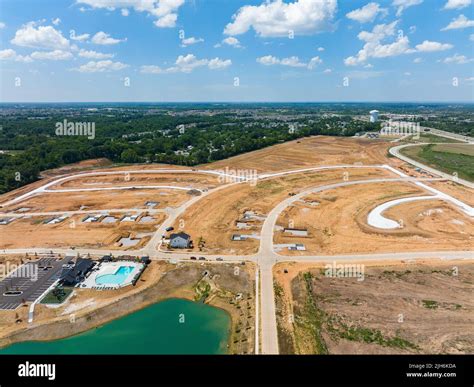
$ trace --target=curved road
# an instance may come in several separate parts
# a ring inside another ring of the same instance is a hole
[[[422,179],[412,178],[387,165],[374,165],[368,166],[348,165],[318,167],[260,175],[259,180],[293,174],[320,170],[354,168],[380,168],[388,170],[400,176],[396,178],[382,178],[354,181],[348,181],[307,189],[279,203],[268,215],[262,226],[259,250],[257,254],[248,256],[236,255],[216,256],[207,255],[211,260],[221,256],[224,262],[238,262],[244,260],[255,262],[258,266],[260,281],[260,307],[262,343],[262,354],[278,354],[278,344],[272,267],[277,262],[293,261],[308,262],[329,262],[336,259],[340,260],[397,259],[415,259],[428,257],[450,259],[474,259],[473,251],[420,252],[408,253],[368,254],[328,256],[283,256],[276,253],[273,248],[273,234],[277,219],[281,212],[294,202],[311,193],[357,184],[368,184],[397,181],[404,181],[411,182],[429,191],[444,194],[423,184],[422,181],[446,180],[446,178]],[[208,195],[235,184],[241,184],[250,180],[217,171],[195,170],[173,170],[161,169],[159,170],[120,171],[90,173],[82,173],[77,175],[61,177],[9,201],[6,205],[18,202],[32,196],[47,192],[57,192],[57,190],[47,190],[51,186],[67,180],[86,176],[116,174],[137,173],[203,173],[226,177],[239,181],[217,187],[191,199],[177,208],[168,210],[169,216],[159,228],[146,246],[140,250],[112,250],[113,254],[138,256],[146,254],[155,259],[163,259],[188,260],[190,255],[185,253],[168,252],[158,251],[157,247],[161,242],[161,236],[166,228],[174,223],[189,207]],[[101,256],[109,251],[101,249],[54,249],[54,253],[67,254],[95,255]],[[52,249],[44,248],[34,249],[12,249],[0,251],[4,254],[49,253]],[[455,204],[466,205],[459,201]],[[99,214],[101,210],[93,210]],[[258,344],[258,332],[256,334]]]
[[[430,173],[450,180],[463,185],[469,188],[474,189],[474,183],[468,181],[444,172],[438,170],[431,167],[425,165],[402,154],[401,154],[400,150],[405,148],[423,145],[428,145],[431,143],[418,143],[416,144],[409,144],[393,147],[389,149],[390,154],[414,166],[426,171]]]

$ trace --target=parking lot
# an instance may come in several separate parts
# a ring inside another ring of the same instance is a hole
[[[54,257],[45,257],[33,262],[29,262],[23,265],[11,273],[4,279],[0,283],[0,310],[11,310],[16,308],[25,302],[34,302],[39,297],[59,278],[63,264],[70,260],[69,258],[58,259]],[[8,292],[12,293],[9,296]]]

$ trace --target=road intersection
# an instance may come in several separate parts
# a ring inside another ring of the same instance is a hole
[[[255,353],[278,354],[278,340],[273,275],[273,264],[280,262],[330,262],[335,261],[391,260],[398,259],[409,260],[423,258],[459,259],[474,259],[474,251],[434,251],[406,253],[304,256],[283,256],[274,251],[273,238],[277,219],[286,208],[309,194],[360,184],[374,184],[390,182],[402,182],[413,183],[433,194],[433,190],[444,195],[453,204],[465,209],[465,213],[471,216],[472,207],[423,183],[424,182],[452,179],[437,171],[431,173],[441,176],[440,178],[412,178],[387,165],[335,165],[333,166],[322,166],[272,173],[260,174],[258,180],[269,179],[294,174],[335,169],[360,168],[376,168],[392,172],[396,177],[348,181],[308,188],[282,201],[269,212],[262,226],[258,253],[251,255],[207,255],[208,259],[215,264],[226,263],[238,263],[244,261],[254,262],[257,266],[256,280],[257,296],[256,335],[256,346]],[[148,256],[152,259],[163,260],[188,261],[191,253],[160,251],[159,247],[166,229],[174,224],[190,207],[209,195],[232,185],[250,183],[250,179],[242,178],[220,171],[189,169],[155,169],[151,170],[118,171],[81,173],[74,175],[63,176],[53,180],[38,188],[17,197],[3,204],[4,207],[23,201],[34,196],[55,192],[71,192],[116,189],[131,189],[131,186],[121,187],[52,189],[51,187],[69,180],[85,177],[116,174],[153,173],[166,173],[209,174],[231,181],[208,190],[200,190],[200,196],[194,196],[177,208],[167,209],[167,219],[161,224],[147,244],[140,250],[112,250],[115,255]],[[47,254],[52,252],[64,255],[82,255],[101,256],[107,254],[108,250],[98,249],[25,248],[2,250],[0,254]],[[105,210],[89,210],[87,211],[70,211],[54,213],[101,213]],[[189,187],[165,186],[172,189],[194,189]],[[1,213],[2,216],[20,216],[15,213]],[[139,209],[123,209],[119,212],[139,211]],[[140,186],[135,188],[149,189],[151,186]],[[34,215],[52,214],[45,211]],[[108,210],[105,212],[113,212],[116,210]],[[215,261],[219,257],[223,261]],[[261,321],[261,328],[257,322]]]

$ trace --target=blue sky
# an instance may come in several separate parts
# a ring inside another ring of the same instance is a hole
[[[272,0],[0,0],[0,98],[2,102],[139,101],[436,101],[474,102],[474,5],[471,0]]]

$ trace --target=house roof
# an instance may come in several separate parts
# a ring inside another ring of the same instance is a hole
[[[174,233],[170,235],[170,238],[171,240],[179,237],[180,238],[184,238],[182,239],[189,240],[191,236],[183,232],[179,232],[181,233]]]

